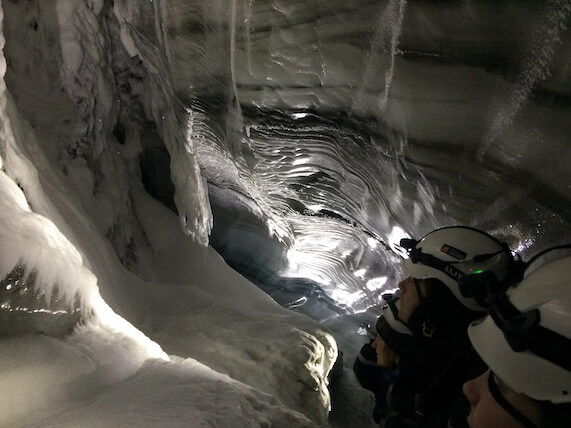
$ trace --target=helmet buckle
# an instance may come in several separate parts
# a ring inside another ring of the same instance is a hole
[[[433,337],[433,336],[435,329],[432,325],[431,327],[426,321],[423,324],[423,335],[430,338]]]

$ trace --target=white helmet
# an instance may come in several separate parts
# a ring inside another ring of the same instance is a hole
[[[412,333],[409,329],[397,316],[400,305],[397,297],[395,298],[382,308],[382,313],[379,317],[376,324],[376,330],[389,347],[393,349],[399,356],[403,356],[411,352],[413,348],[413,340]]]
[[[401,298],[397,297],[388,301],[387,305],[382,307],[382,315],[386,320],[388,324],[395,332],[406,335],[412,335],[411,331],[405,323],[398,317],[398,313],[400,309],[400,299]]]
[[[475,349],[487,365],[509,386],[516,391],[536,400],[546,400],[555,403],[571,403],[571,255],[545,264],[530,274],[518,285],[499,295],[492,303],[490,315],[481,320],[474,322],[468,329],[468,334]]]
[[[465,307],[477,311],[484,311],[485,307],[478,303],[474,296],[463,296],[458,282],[469,275],[484,272],[492,272],[500,282],[507,281],[515,270],[515,262],[507,244],[480,230],[464,226],[453,226],[434,230],[418,241],[407,239],[402,239],[400,245],[408,250],[409,258],[404,261],[404,270],[410,276],[417,279],[425,279],[434,278],[442,281]]]

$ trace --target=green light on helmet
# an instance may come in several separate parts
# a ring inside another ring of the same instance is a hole
[[[477,270],[472,273],[476,274],[480,274],[484,272],[484,270],[480,269]]]

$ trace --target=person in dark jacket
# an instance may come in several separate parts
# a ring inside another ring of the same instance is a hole
[[[412,334],[405,324],[396,319],[395,315],[398,310],[398,298],[391,301],[391,306],[387,305],[382,308],[382,314],[378,317],[375,327],[375,338],[363,346],[355,361],[353,369],[356,376],[362,386],[375,394],[375,406],[373,410],[373,418],[377,423],[388,417],[386,397],[392,385],[398,377],[401,357],[409,352],[412,344]]]
[[[482,272],[491,272],[499,279],[498,284],[508,284],[516,274],[518,265],[507,245],[488,234],[479,230],[462,226],[452,226],[433,231],[420,240],[402,240],[401,244],[408,252],[409,258],[404,261],[404,270],[409,276],[399,283],[401,305],[397,317],[406,324],[412,333],[413,345],[409,354],[401,360],[399,376],[390,392],[388,399],[390,415],[384,423],[384,427],[432,427],[465,426],[465,415],[469,408],[461,393],[462,383],[485,370],[485,366],[470,344],[466,331],[471,322],[485,315],[485,309],[476,298],[464,296],[459,284],[464,277]]]
[[[466,383],[463,388],[471,407],[466,421],[470,428],[500,427],[505,428],[533,427],[538,428],[571,428],[571,304],[571,255],[550,261],[527,275],[519,284],[494,297],[487,317],[471,324],[468,330],[470,341],[489,368],[484,374]]]

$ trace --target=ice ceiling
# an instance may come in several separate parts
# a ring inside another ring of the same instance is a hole
[[[3,0],[7,87],[34,128],[58,137],[60,145],[51,149],[61,168],[82,161],[90,167],[93,192],[113,206],[115,217],[99,221],[126,267],[141,263],[133,257],[130,204],[118,195],[128,195],[133,178],[143,182],[149,192],[179,214],[182,230],[202,244],[210,243],[236,268],[282,303],[324,319],[332,313],[362,311],[376,304],[399,275],[395,245],[405,234],[418,237],[439,226],[461,223],[481,227],[507,240],[514,247],[533,255],[536,247],[570,241],[571,36],[568,29],[571,1],[539,1],[207,0],[148,0],[85,1],[65,19],[67,1],[19,2]],[[52,101],[67,109],[68,118],[49,114]],[[45,115],[34,117],[32,103],[44,103]],[[84,127],[69,125],[79,116]],[[32,39],[39,49],[25,50]],[[10,20],[23,14],[28,22]]]

